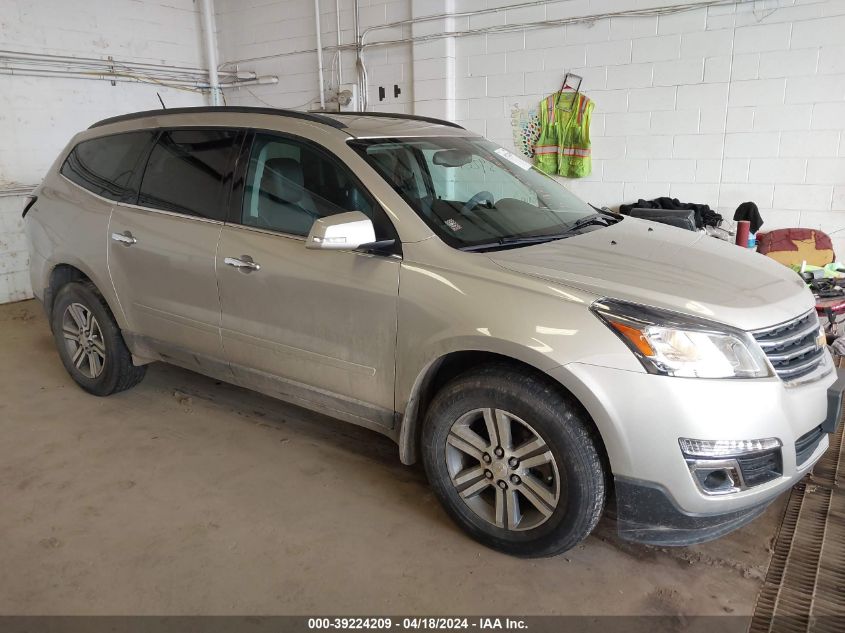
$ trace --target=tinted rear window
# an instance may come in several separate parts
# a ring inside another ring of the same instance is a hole
[[[224,197],[224,186],[230,177],[236,131],[232,130],[171,130],[162,132],[150,155],[144,174],[138,201],[138,205],[219,220],[224,219],[225,202]]]
[[[134,201],[137,191],[137,171],[142,158],[146,153],[153,140],[155,133],[151,131],[142,131],[114,135],[83,141],[73,148],[61,169],[61,173],[71,181],[96,194],[115,201]]]

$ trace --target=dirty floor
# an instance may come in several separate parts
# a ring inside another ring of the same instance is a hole
[[[782,500],[751,525],[718,541],[696,547],[664,550],[621,542],[608,518],[580,547],[552,560],[520,560],[493,552],[471,541],[452,525],[431,494],[421,469],[401,466],[394,444],[380,436],[184,370],[155,363],[137,388],[102,400],[77,389],[60,364],[44,317],[34,302],[0,305],[0,614],[672,614],[750,614],[769,559],[769,550],[783,506]]]

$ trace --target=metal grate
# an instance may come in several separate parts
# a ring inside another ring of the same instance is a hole
[[[818,345],[819,331],[819,320],[814,310],[795,319],[776,326],[751,332],[768,357],[777,374],[785,381],[794,380],[815,371],[822,361],[826,347]]]
[[[844,423],[840,422],[838,432],[832,437],[830,447],[816,466],[814,472],[793,488],[780,526],[767,576],[759,595],[749,630],[750,633],[806,633],[810,631],[824,633],[845,630],[845,490],[842,486],[845,473],[843,446]]]

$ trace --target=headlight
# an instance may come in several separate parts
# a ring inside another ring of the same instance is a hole
[[[772,375],[765,354],[750,334],[721,324],[678,313],[616,300],[603,299],[594,303],[591,308],[630,348],[649,372],[668,376],[710,378],[758,378]]]

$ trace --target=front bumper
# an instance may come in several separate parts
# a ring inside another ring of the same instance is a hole
[[[745,525],[763,513],[776,497],[745,509],[712,515],[688,513],[681,510],[662,486],[649,482],[643,482],[622,477],[615,477],[615,491],[617,502],[617,531],[622,539],[658,546],[684,546],[713,540]]]
[[[843,393],[845,392],[845,368],[840,367],[836,369],[836,380],[827,390],[827,412],[826,417],[822,425],[822,430],[826,433],[833,434],[836,432],[842,416]]]
[[[628,539],[666,545],[683,545],[712,539],[739,527],[758,516],[777,496],[789,489],[810,471],[829,445],[825,434],[808,456],[798,464],[796,440],[821,424],[824,432],[832,433],[839,419],[845,380],[845,370],[832,371],[817,381],[789,388],[776,378],[757,380],[712,380],[673,378],[576,363],[556,369],[558,379],[570,388],[588,410],[602,435],[616,482],[617,510],[620,534]],[[710,440],[731,440],[776,437],[782,442],[782,477],[727,495],[705,495],[697,486],[677,442],[682,437]]]

